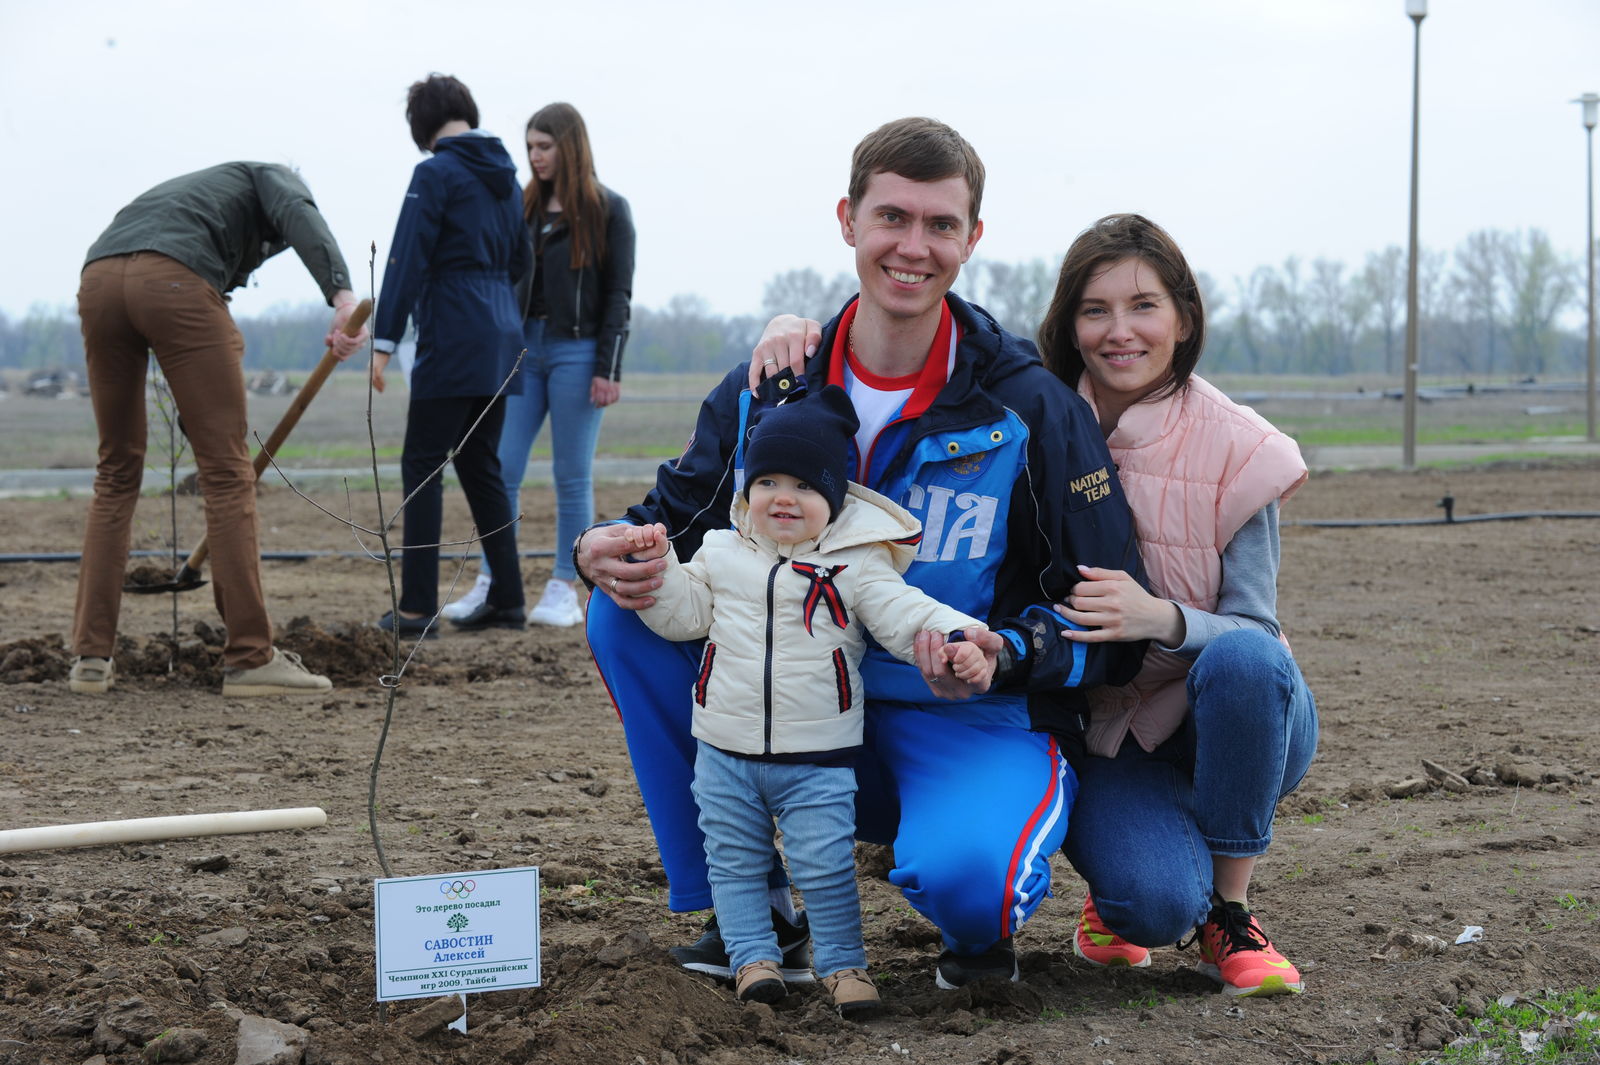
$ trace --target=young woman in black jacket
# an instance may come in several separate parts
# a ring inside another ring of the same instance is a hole
[[[508,396],[498,456],[513,514],[520,511],[520,490],[532,443],[549,413],[557,510],[554,573],[529,621],[566,627],[583,620],[568,548],[594,518],[592,465],[603,409],[619,399],[621,361],[629,324],[635,233],[627,200],[598,183],[584,120],[574,106],[558,102],[539,109],[527,123],[526,141],[532,174],[523,194],[524,215],[533,240],[536,269],[518,288],[527,354],[520,374],[525,378],[521,394]],[[475,611],[491,585],[486,561],[472,590],[444,610],[447,617]]]

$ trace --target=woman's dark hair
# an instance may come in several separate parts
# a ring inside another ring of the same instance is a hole
[[[439,130],[450,121],[461,120],[476,129],[479,124],[479,111],[468,88],[455,77],[433,73],[423,80],[413,83],[408,90],[406,115],[414,142],[423,151],[429,151]]]
[[[1203,350],[1205,334],[1204,313],[1197,279],[1179,247],[1164,229],[1138,214],[1114,214],[1102,218],[1078,235],[1066,253],[1052,300],[1039,328],[1038,345],[1045,366],[1075,389],[1086,364],[1077,346],[1076,319],[1084,291],[1095,276],[1123,261],[1135,259],[1151,268],[1172,297],[1185,335],[1174,347],[1170,380],[1152,395],[1159,398],[1184,388]]]
[[[553,138],[557,151],[556,165],[550,182],[544,184],[534,173],[524,191],[524,216],[531,221],[542,220],[547,203],[553,194],[559,202],[566,218],[570,235],[570,268],[575,269],[598,263],[604,258],[608,204],[597,178],[585,123],[576,108],[566,102],[555,102],[538,109],[528,121],[526,132],[538,131]]]

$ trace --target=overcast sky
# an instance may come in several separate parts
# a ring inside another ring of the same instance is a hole
[[[1401,0],[1097,0],[744,3],[568,3],[168,0],[0,0],[0,134],[9,148],[0,179],[0,311],[18,317],[34,303],[70,307],[83,254],[121,205],[162,179],[233,158],[285,162],[302,170],[365,292],[369,243],[384,251],[417,154],[403,119],[405,87],[431,70],[458,75],[476,94],[485,128],[502,136],[526,179],[525,119],[551,100],[571,101],[587,118],[601,180],[630,199],[639,233],[635,301],[660,308],[676,293],[700,293],[718,313],[755,313],[768,277],[804,265],[830,276],[851,266],[832,211],[846,184],[850,149],[865,132],[890,118],[923,113],[951,123],[975,145],[989,169],[980,257],[1057,260],[1078,230],[1105,212],[1139,210],[1171,229],[1196,265],[1222,283],[1290,255],[1360,263],[1367,251],[1406,242],[1413,32]],[[1447,250],[1476,228],[1544,228],[1564,254],[1581,255],[1585,222],[1585,139],[1575,95],[1600,89],[1600,2],[1591,0],[1433,0],[1422,30],[1422,243]],[[268,263],[234,302],[239,314],[318,298],[292,251]]]

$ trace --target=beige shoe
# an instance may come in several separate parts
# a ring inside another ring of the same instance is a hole
[[[110,658],[80,656],[75,659],[69,675],[69,690],[75,693],[104,694],[114,685],[114,665]]]
[[[852,1019],[863,1017],[877,1010],[881,1004],[879,993],[866,969],[852,968],[838,971],[822,978],[821,983],[831,996],[834,1005],[843,1018]]]
[[[272,659],[265,665],[251,669],[225,668],[222,692],[223,697],[242,697],[321,694],[332,690],[332,683],[328,678],[312,673],[304,667],[300,655],[274,647]]]
[[[762,960],[741,967],[735,976],[736,994],[741,1002],[773,1003],[782,999],[787,992],[778,963],[770,960]]]

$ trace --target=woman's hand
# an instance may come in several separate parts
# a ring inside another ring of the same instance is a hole
[[[620,397],[620,383],[603,376],[594,376],[591,382],[590,403],[597,408],[603,408],[617,402]]]
[[[980,671],[971,671],[970,666],[963,666],[963,671],[973,673],[970,680],[964,679],[953,670],[945,649],[947,641],[943,633],[928,631],[917,633],[914,646],[916,664],[933,695],[941,699],[959,701],[987,692],[996,658],[1003,644],[1003,636],[985,628],[972,627],[962,632],[966,641],[977,646],[988,664],[988,668]]]
[[[650,593],[661,586],[660,574],[666,569],[667,564],[663,557],[640,562],[628,562],[625,557],[633,550],[625,526],[619,523],[592,528],[581,535],[574,555],[577,568],[599,591],[604,592],[623,610],[640,610],[654,605],[655,600]]]
[[[1182,644],[1185,632],[1182,614],[1173,602],[1153,596],[1124,571],[1081,566],[1076,568],[1084,579],[1075,585],[1067,601],[1053,607],[1059,615],[1079,625],[1086,626],[1086,630],[1066,629],[1060,635],[1074,642],[1128,642],[1153,638],[1169,648]]]
[[[803,373],[805,361],[815,353],[821,341],[821,324],[815,321],[790,315],[779,315],[769,322],[754,350],[748,377],[749,387],[753,391],[764,378],[776,375],[790,368],[797,374]]]
[[[391,357],[391,353],[374,350],[370,367],[370,377],[372,386],[375,391],[381,393],[385,390],[386,384],[384,374]]]

